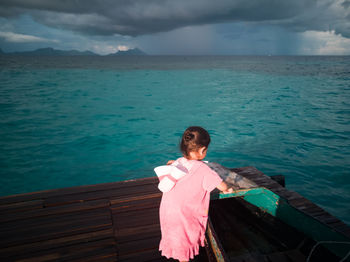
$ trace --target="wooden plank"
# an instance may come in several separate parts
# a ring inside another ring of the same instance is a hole
[[[128,212],[119,213],[118,217],[113,217],[113,224],[115,225],[116,229],[126,228],[131,227],[149,225],[154,224],[158,224],[159,222],[159,212],[158,208],[154,208],[152,209],[148,209],[146,213],[145,210],[139,210]]]
[[[272,189],[271,191],[278,195],[281,193],[279,192],[283,192],[287,190],[286,188],[279,186],[277,187]]]
[[[121,212],[129,212],[142,209],[146,209],[159,208],[160,204],[160,198],[146,198],[144,199],[135,201],[123,202],[116,204],[115,204],[110,207],[114,215],[118,215]]]
[[[340,221],[339,219],[331,215],[326,213],[327,214],[325,214],[318,216],[314,217],[325,224],[329,224]]]
[[[255,178],[250,178],[250,180],[251,180],[257,184],[259,186],[266,185],[270,184],[270,182],[267,178],[263,177],[253,177]]]
[[[293,203],[292,206],[293,206],[298,209],[301,210],[302,210],[306,211],[316,207],[316,205],[310,201],[304,198],[299,200],[298,201]]]
[[[19,262],[54,261],[72,261],[78,259],[82,259],[87,257],[99,255],[103,254],[104,256],[108,255],[109,256],[116,256],[115,242],[114,239],[105,239],[105,240],[83,243],[76,245],[66,246],[62,248],[57,248],[44,251],[36,253],[33,253],[28,256],[27,255],[23,256],[20,254],[14,259]]]
[[[83,227],[78,228],[74,228],[74,230],[69,230],[58,232],[41,233],[37,235],[26,235],[22,238],[18,235],[11,237],[8,236],[8,239],[0,241],[1,242],[1,246],[5,248],[18,245],[22,245],[34,242],[44,241],[52,239],[59,238],[76,234],[79,234],[89,232],[96,230],[102,230],[107,228],[109,227],[105,225],[101,225],[101,223],[94,223],[93,225],[91,224],[86,225]]]
[[[60,257],[61,256],[57,253],[52,253],[54,254],[48,254],[42,255],[44,254],[39,254],[35,257],[29,257],[21,259],[16,259],[12,261],[21,262],[36,262],[53,261],[58,261]]]
[[[3,223],[9,221],[13,222],[18,220],[31,219],[48,216],[59,215],[67,213],[80,212],[106,207],[110,205],[109,200],[103,199],[101,200],[97,200],[85,201],[77,203],[69,204],[62,206],[46,208],[41,209],[29,210],[14,214],[13,213],[9,214],[1,214],[0,219],[0,223]]]
[[[112,257],[117,258],[117,253],[115,243],[111,238],[110,242],[104,243],[99,243],[102,241],[98,241],[95,243],[100,245],[93,246],[89,246],[83,249],[81,245],[75,247],[73,246],[72,245],[72,250],[68,250],[68,253],[66,249],[62,250],[62,255],[61,260],[63,261],[86,260],[86,258],[92,258],[96,260],[99,256],[100,257],[106,258],[105,257],[111,258]]]
[[[108,199],[120,197],[131,197],[137,194],[145,194],[158,192],[157,186],[151,182],[150,184],[146,184],[142,186],[137,187],[137,186],[123,188],[119,188],[118,190],[113,189],[107,190],[98,191],[67,195],[59,196],[47,198],[43,204],[48,207],[53,206],[61,205],[69,203],[73,203],[90,200],[104,199],[102,198]]]
[[[311,214],[314,213],[322,213],[326,212],[325,210],[311,202],[307,202],[303,200],[301,200],[297,203],[294,204],[296,205],[292,205],[298,208],[301,207],[303,208],[303,212]]]
[[[117,261],[117,254],[112,252],[107,253],[103,254],[99,254],[93,255],[90,254],[88,257],[86,256],[82,258],[75,259],[71,259],[68,261],[77,262],[113,262]]]
[[[266,187],[267,188],[271,191],[277,190],[280,189],[281,185],[277,183],[275,184],[271,184]]]
[[[325,211],[323,210],[318,210],[320,211],[315,210],[311,211],[307,210],[304,210],[304,214],[305,213],[313,217],[319,216],[325,213]]]
[[[119,239],[123,239],[129,236],[135,237],[137,235],[141,235],[150,233],[155,232],[159,232],[160,234],[160,225],[158,220],[158,223],[156,223],[148,225],[142,225],[126,228],[128,227],[116,228],[115,229],[115,236],[118,240],[119,242]]]
[[[114,254],[109,254],[107,255],[99,255],[86,257],[81,259],[76,259],[70,261],[74,262],[113,262],[117,261],[117,256]]]
[[[14,195],[0,197],[0,205],[6,205],[12,203],[28,201],[40,199],[44,199],[59,196],[75,194],[86,193],[98,191],[110,190],[112,189],[117,190],[121,188],[132,187],[144,185],[157,183],[158,179],[157,177],[150,177],[144,178],[130,180],[107,183],[103,183],[94,185],[89,185],[72,187],[46,190],[36,192],[32,192]]]
[[[278,194],[282,197],[288,200],[289,201],[299,199],[303,199],[305,198],[301,196],[301,195],[296,192],[289,190],[284,190],[286,191],[282,191]]]
[[[32,200],[28,201],[5,204],[0,206],[0,214],[4,215],[5,214],[10,213],[27,211],[28,210],[39,209],[43,208],[43,202],[45,202],[41,199],[37,200]]]
[[[111,205],[115,205],[120,204],[124,202],[135,202],[139,200],[143,200],[153,198],[159,198],[159,200],[162,196],[162,193],[160,192],[155,192],[157,193],[143,194],[139,194],[135,196],[128,196],[130,197],[123,196],[116,198],[111,198],[110,201]]]
[[[153,261],[169,261],[161,257],[160,251],[157,250],[159,249],[151,249],[149,250],[145,250],[127,254],[123,255],[118,255],[117,260],[117,261],[122,262],[137,262],[144,261],[142,262]]]
[[[333,228],[336,228],[338,226],[342,226],[346,225],[343,221],[339,220],[338,221],[334,221],[334,222],[327,224]]]
[[[256,169],[255,167],[251,166],[245,166],[247,167],[234,168],[230,169],[237,173],[238,173],[242,174],[241,173],[245,175],[249,175],[249,174],[251,175],[258,176],[261,172]]]
[[[341,231],[343,229],[349,228],[349,226],[342,221],[337,221],[339,222],[333,223],[331,224],[332,228],[336,229],[337,231]]]
[[[344,224],[343,226],[339,225],[339,226],[333,228],[336,230],[336,231],[341,233],[349,238],[350,238],[350,227],[348,225]]]
[[[158,250],[159,245],[160,241],[160,237],[159,236],[155,236],[155,237],[140,239],[132,241],[125,242],[119,243],[117,245],[118,254],[121,256],[126,255],[124,254],[136,253],[140,251],[147,250]]]
[[[25,220],[20,223],[14,222],[8,222],[3,224],[4,226],[1,231],[2,235],[9,231],[11,233],[15,231],[28,230],[37,230],[57,227],[61,226],[65,226],[69,224],[79,223],[79,221],[84,222],[94,219],[108,220],[111,221],[111,215],[109,209],[102,209],[100,210],[94,210],[82,213],[77,213],[66,215],[55,216],[49,217],[45,217],[37,218],[29,220]]]
[[[47,250],[60,247],[81,243],[90,242],[113,237],[113,228],[91,232],[69,236],[64,237],[60,237],[48,240],[36,242],[31,242],[27,244],[13,246],[6,248],[0,248],[0,257],[5,258],[13,257],[17,254],[21,254],[23,255],[41,251],[42,250]]]
[[[87,217],[81,220],[77,220],[65,221],[61,223],[54,224],[46,223],[42,225],[37,227],[25,228],[21,228],[17,230],[13,231],[8,231],[2,234],[0,241],[0,246],[5,247],[22,244],[30,243],[30,242],[47,240],[71,235],[78,234],[105,229],[112,227],[112,223],[111,218],[104,214],[99,214],[92,217]]]
[[[69,261],[76,262],[113,262],[117,261],[117,255],[112,253],[108,254],[108,253],[107,254],[93,255],[95,256],[90,255],[89,257],[85,257],[80,259],[69,260]]]
[[[139,226],[129,228],[125,228],[119,229],[115,231],[115,237],[118,243],[126,242],[136,240],[147,238],[155,237],[159,237],[160,239],[161,233],[160,228],[160,224],[151,224],[153,225]]]
[[[71,223],[73,221],[84,221],[90,218],[99,216],[112,217],[108,208],[101,208],[99,209],[89,210],[85,210],[85,212],[76,212],[64,214],[56,214],[49,216],[36,217],[32,218],[28,218],[19,222],[16,220],[2,223],[0,228],[0,232],[4,233],[9,231],[11,232],[20,230],[24,228],[34,228],[38,229],[44,227],[48,227],[57,226],[61,224]]]

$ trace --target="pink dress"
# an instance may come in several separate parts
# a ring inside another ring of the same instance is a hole
[[[211,169],[203,162],[194,160],[188,160],[185,158],[179,158],[174,164],[179,163],[188,170],[187,174],[177,182],[175,186],[169,192],[163,193],[160,208],[160,221],[162,237],[160,243],[159,250],[162,251],[162,255],[168,258],[173,258],[182,261],[191,259],[199,253],[199,245],[204,246],[205,233],[207,222],[210,197],[210,192],[219,185],[222,181],[218,174]]]

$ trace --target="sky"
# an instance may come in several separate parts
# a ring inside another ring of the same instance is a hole
[[[350,55],[350,0],[184,0],[0,0],[0,47],[4,52],[27,51],[47,47],[63,50],[91,51],[103,55],[136,47],[151,55]]]

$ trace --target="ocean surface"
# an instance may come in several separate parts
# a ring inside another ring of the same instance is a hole
[[[30,57],[0,56],[0,196],[41,190],[90,184],[153,176],[153,168],[179,156],[178,144],[183,131],[190,125],[201,125],[211,133],[212,141],[206,159],[230,167],[254,166],[268,175],[285,174],[287,187],[303,195],[350,224],[350,57],[309,57],[203,56],[85,57]]]

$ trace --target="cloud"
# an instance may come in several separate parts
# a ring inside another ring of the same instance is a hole
[[[147,53],[152,54],[159,54],[163,55],[168,54],[173,55],[177,54],[188,55],[198,55],[211,54],[215,48],[215,39],[218,36],[215,34],[213,26],[207,25],[205,26],[190,26],[177,29],[168,32],[164,32],[155,34],[138,37],[136,39]]]
[[[23,34],[19,34],[11,32],[4,32],[0,31],[0,37],[5,39],[5,41],[15,43],[21,43],[40,42],[58,42],[57,40],[53,40],[35,36]]]
[[[261,23],[269,25],[278,25],[292,31],[301,32],[314,30],[319,31],[333,31],[346,37],[350,37],[350,0],[294,0],[286,1],[264,0],[223,0],[219,1],[205,0],[119,0],[85,0],[67,1],[45,0],[2,0],[0,4],[0,15],[6,17],[22,14],[29,14],[37,21],[51,27],[62,28],[90,35],[111,35],[115,34],[135,36],[169,31],[179,28],[190,26],[234,22],[240,22]]]
[[[304,43],[302,48],[303,49],[299,51],[303,54],[324,55],[350,55],[350,39],[342,37],[341,35],[335,33],[334,31],[328,32],[307,31],[302,34],[303,39]]]
[[[117,47],[118,51],[126,51],[130,49],[131,48],[125,45],[120,45]]]

